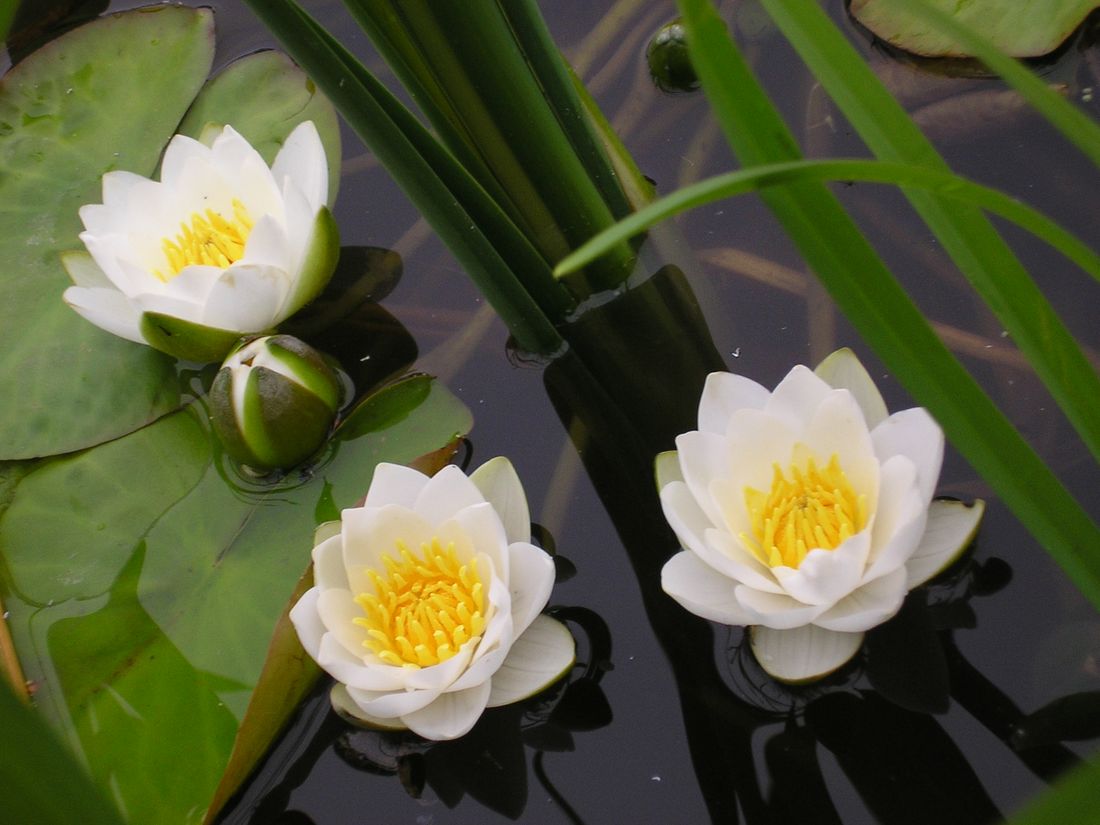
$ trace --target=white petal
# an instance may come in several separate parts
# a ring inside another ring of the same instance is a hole
[[[701,554],[704,552],[704,536],[708,530],[713,529],[714,525],[700,507],[697,500],[684,482],[674,481],[663,487],[660,492],[660,497],[663,513],[683,547]]]
[[[771,395],[764,409],[768,414],[782,418],[797,431],[802,430],[808,422],[816,409],[832,391],[832,388],[805,366],[797,365],[782,380]]]
[[[201,324],[202,308],[201,304],[160,293],[141,293],[131,297],[131,302],[140,313],[157,313],[170,317]]]
[[[287,246],[291,262],[296,280],[305,259],[306,253],[312,240],[318,211],[310,205],[306,197],[291,179],[287,179],[282,187],[281,202],[285,217],[282,222],[287,234]]]
[[[563,624],[548,616],[538,616],[521,636],[515,641],[504,662],[492,677],[488,707],[494,707],[519,701],[537,693],[554,682],[570,670],[575,660],[575,642],[570,632]]]
[[[104,174],[102,180],[102,204],[116,214],[125,209],[134,196],[135,191],[144,192],[148,191],[145,187],[158,184],[143,176],[124,170],[113,170]],[[81,214],[82,220],[84,216],[82,206]]]
[[[491,561],[492,574],[507,582],[510,575],[510,560],[507,550],[507,542],[503,526],[493,507],[487,501],[464,508],[443,523],[436,526],[436,534],[443,545],[454,542],[456,554],[461,561],[467,561],[478,554],[483,554]],[[482,575],[488,575],[488,571],[482,569]]]
[[[326,631],[318,613],[317,604],[320,592],[316,586],[306,591],[292,608],[289,613],[289,617],[296,631],[303,648],[314,660],[318,660],[322,639]]]
[[[350,586],[344,565],[342,539],[341,535],[337,533],[314,547],[312,551],[314,581],[317,587],[322,590],[327,590],[333,588],[348,590]]]
[[[821,467],[835,454],[841,467],[857,494],[866,494],[868,511],[875,512],[879,482],[878,461],[870,435],[858,404],[847,390],[834,390],[821,402],[808,424],[804,441]],[[794,464],[802,464],[801,457],[793,457]]]
[[[191,265],[185,267],[173,278],[155,290],[167,297],[180,300],[200,306],[205,303],[211,290],[223,274],[224,270],[219,267],[204,265]]]
[[[274,267],[243,264],[237,264],[228,268],[214,284],[207,295],[201,323],[215,328],[239,331],[243,333],[263,331],[269,329],[282,320],[278,315],[290,288],[290,277],[284,270]]]
[[[840,633],[812,625],[807,625],[787,630],[776,630],[755,625],[751,630],[750,637],[753,654],[763,669],[773,677],[783,682],[798,683],[819,679],[835,671],[849,661],[859,650],[864,637],[863,633]]]
[[[888,411],[882,396],[872,378],[852,350],[846,348],[842,348],[829,355],[813,371],[834,389],[847,389],[853,395],[860,407],[868,427],[872,429],[888,417]]]
[[[324,147],[313,121],[307,121],[298,125],[289,135],[277,155],[272,165],[272,173],[277,184],[281,188],[283,180],[289,177],[296,182],[315,211],[327,202],[328,194],[328,167]]]
[[[413,509],[428,521],[437,524],[451,518],[462,509],[485,502],[480,491],[458,467],[449,465],[431,477],[417,497]]]
[[[346,647],[335,639],[331,633],[326,633],[322,638],[316,661],[322,668],[337,680],[349,686],[367,690],[384,691],[405,688],[408,671],[401,667],[372,664],[366,665],[361,658],[355,657],[347,651]]]
[[[411,510],[395,505],[388,505],[378,508],[355,508],[343,511],[341,519],[344,562],[352,592],[373,592],[373,587],[366,573],[368,569],[385,571],[383,556],[387,555],[398,559],[400,554],[399,544],[414,552],[419,552],[422,544],[431,542],[434,532],[433,526]]]
[[[351,697],[349,690],[344,684],[336,682],[330,691],[330,702],[334,711],[343,719],[348,722],[370,728],[386,730],[408,730],[400,719],[375,717],[364,712]]]
[[[293,258],[285,228],[272,215],[264,215],[256,221],[247,239],[243,254],[239,262],[241,264],[263,265],[274,267],[289,273],[297,265]]]
[[[511,596],[511,611],[514,634],[522,634],[548,602],[555,579],[555,570],[553,560],[546,552],[535,546],[524,543],[513,543],[508,548],[510,559],[510,574],[508,585]]]
[[[744,408],[763,409],[770,395],[769,391],[758,383],[743,376],[724,372],[716,372],[708,375],[701,396],[698,411],[698,426],[701,431],[725,435],[730,417],[738,410]]]
[[[348,687],[346,692],[361,713],[370,718],[397,720],[401,716],[421,709],[437,699],[441,695],[441,691],[417,690],[369,691]]]
[[[968,505],[962,502],[945,500],[934,500],[929,507],[926,527],[918,547],[906,563],[907,586],[910,590],[929,580],[946,568],[958,558],[973,539],[984,513],[985,502],[979,499]]]
[[[725,463],[728,468],[725,473],[726,483],[717,490],[712,483],[709,494],[719,496],[717,503],[722,512],[722,520],[735,536],[751,530],[744,494],[746,487],[766,491],[770,489],[773,481],[773,465],[777,463],[782,467],[790,461],[794,447],[803,433],[794,429],[785,419],[756,410],[744,409],[733,415],[726,441]]]
[[[484,710],[490,693],[490,683],[486,681],[480,685],[466,690],[444,693],[435,701],[423,709],[400,718],[410,730],[427,739],[440,741],[454,739],[467,733],[475,724]]]
[[[678,452],[674,450],[659,452],[654,461],[654,472],[656,485],[658,492],[673,481],[683,482],[683,476],[680,466]]]
[[[425,690],[448,690],[455,682],[468,668],[473,657],[479,646],[474,640],[470,640],[460,648],[456,654],[445,661],[438,664],[407,671],[405,675],[405,686],[410,689]]]
[[[747,549],[739,538],[735,538],[723,531],[712,529],[705,532],[703,549],[698,554],[705,563],[740,583],[765,592],[780,593],[785,592],[775,575],[774,569],[762,563]]]
[[[116,235],[127,232],[130,228],[126,223],[119,207],[112,207],[102,204],[87,204],[79,208],[78,213],[87,233],[94,236]]]
[[[927,510],[919,486],[915,467],[906,456],[895,455],[882,465],[880,475],[880,496],[872,528],[872,549],[863,581],[867,582],[893,571],[905,564],[916,548],[923,533]]]
[[[906,594],[906,576],[904,567],[862,586],[815,619],[813,623],[828,629],[844,632],[865,631],[891,618],[900,608]]]
[[[175,188],[186,176],[188,165],[196,160],[205,164],[209,164],[211,156],[211,149],[200,142],[186,135],[176,134],[169,143],[165,150],[162,161],[160,178],[161,182],[169,187]]]
[[[121,292],[112,288],[88,288],[73,286],[66,289],[63,294],[64,301],[84,318],[102,329],[115,335],[139,343],[146,343],[140,332],[138,312]]]
[[[341,644],[353,658],[363,661],[367,659],[376,660],[375,654],[363,643],[368,638],[367,629],[353,621],[365,616],[363,609],[354,602],[354,594],[347,589],[321,589],[317,601],[317,610],[321,620],[329,635]]]
[[[915,464],[924,502],[930,502],[938,481],[943,458],[944,438],[939,426],[924,408],[911,408],[894,414],[873,430],[872,435],[876,453],[882,463],[895,454],[908,456]]]
[[[477,468],[469,477],[485,498],[494,508],[503,523],[508,542],[531,542],[530,526],[531,520],[526,495],[519,477],[510,461],[503,457],[495,457]]]
[[[698,505],[706,515],[713,527],[722,523],[721,509],[711,500],[710,486],[716,478],[726,478],[729,474],[728,452],[726,439],[716,434],[693,431],[680,435],[675,439],[684,481]]]
[[[787,629],[801,626],[813,621],[827,609],[822,606],[804,604],[784,594],[773,594],[754,589],[744,585],[736,587],[736,597],[745,610],[752,617],[744,624],[761,625],[776,629]]]
[[[751,623],[753,617],[739,603],[736,593],[736,583],[703,563],[695,554],[689,551],[683,551],[673,556],[663,567],[661,573],[661,585],[663,590],[685,608],[694,614],[710,620],[732,625],[746,625]]]
[[[381,463],[376,466],[364,503],[364,507],[379,507],[390,504],[398,505],[411,510],[419,493],[428,482],[428,476],[414,469],[401,465],[386,463]]]
[[[860,583],[871,542],[870,530],[864,530],[848,539],[832,550],[820,548],[811,550],[797,568],[779,566],[772,569],[773,574],[788,594],[798,601],[811,605],[831,606],[854,590]]]
[[[115,287],[130,298],[137,294],[152,289],[159,289],[159,283],[150,272],[146,272],[127,260],[127,256],[132,255],[132,250],[126,239],[118,234],[94,235],[89,232],[83,232],[78,236],[97,264]]]

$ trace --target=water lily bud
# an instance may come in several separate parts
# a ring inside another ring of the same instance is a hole
[[[690,60],[685,31],[679,20],[674,20],[659,29],[650,41],[646,50],[646,56],[651,75],[659,88],[666,92],[673,93],[694,91],[700,84]]]
[[[318,352],[294,337],[282,334],[254,339],[229,355],[214,381],[209,396],[212,423],[227,453],[246,466],[262,470],[293,467],[316,451],[329,431],[341,401],[342,389],[336,374]]]

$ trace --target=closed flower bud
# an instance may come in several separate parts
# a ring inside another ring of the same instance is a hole
[[[342,390],[338,377],[318,352],[294,337],[281,334],[253,339],[229,355],[215,379],[209,395],[212,423],[227,453],[243,465],[260,470],[292,467],[312,455],[324,441],[340,405]]]

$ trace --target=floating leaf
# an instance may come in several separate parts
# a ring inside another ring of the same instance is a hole
[[[0,458],[23,458],[70,451],[126,434],[178,406],[179,394],[170,358],[109,335],[80,318],[60,300],[70,282],[59,262],[59,253],[79,246],[77,208],[100,198],[100,176],[113,168],[151,174],[163,148],[205,78],[213,56],[213,23],[210,11],[164,6],[102,19],[55,40],[15,67],[0,81],[0,164],[9,172],[0,177],[0,257],[8,263],[0,272],[0,288],[5,296],[0,313],[5,342],[0,351]]]
[[[931,4],[949,13],[959,22],[985,34],[1001,51],[1016,57],[1036,57],[1052,52],[1069,37],[1091,11],[1098,7],[1096,0],[1046,0],[1040,3],[1022,3],[1017,0],[928,0]],[[851,0],[850,11],[853,16],[879,38],[901,49],[920,55],[935,57],[955,57],[970,56],[957,48],[953,39],[900,8],[895,0]]]
[[[354,429],[333,442],[328,462],[265,486],[237,477],[218,452],[200,407],[188,407],[134,433],[82,453],[43,462],[20,480],[0,524],[5,566],[3,588],[16,646],[42,712],[79,748],[96,783],[113,789],[130,822],[200,822],[226,765],[250,696],[263,668],[269,639],[308,560],[316,510],[349,507],[364,494],[377,461],[407,462],[438,449],[469,429],[470,416],[460,402],[425,376],[415,376],[375,394],[353,414]],[[70,516],[56,520],[58,502],[63,502]]]

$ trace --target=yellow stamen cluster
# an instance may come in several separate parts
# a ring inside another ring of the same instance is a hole
[[[865,494],[857,494],[840,466],[838,458],[835,453],[824,468],[818,468],[812,456],[803,470],[791,464],[789,478],[784,474],[779,465],[775,463],[771,489],[766,493],[746,486],[744,493],[746,506],[750,515],[752,535],[742,534],[741,539],[761,562],[771,567],[785,565],[796,569],[810,550],[817,548],[833,550],[848,538],[864,528],[867,522],[867,498]]]
[[[361,593],[354,599],[366,615],[354,619],[355,624],[366,628],[368,636],[362,643],[386,663],[401,666],[423,667],[438,664],[454,656],[465,643],[480,636],[485,629],[485,594],[475,559],[464,565],[459,562],[452,542],[444,547],[437,538],[421,545],[420,555],[415,554],[402,542],[397,543],[399,559],[383,555],[384,573],[369,568],[366,572],[375,588],[375,594]]]
[[[233,213],[232,218],[228,219],[208,208],[203,215],[192,213],[190,224],[180,223],[180,230],[175,239],[163,238],[160,245],[169,265],[169,273],[154,272],[160,280],[166,282],[190,265],[207,265],[225,268],[241,259],[246,242],[253,226],[253,222],[246,208],[240,200],[234,199],[232,203]]]

